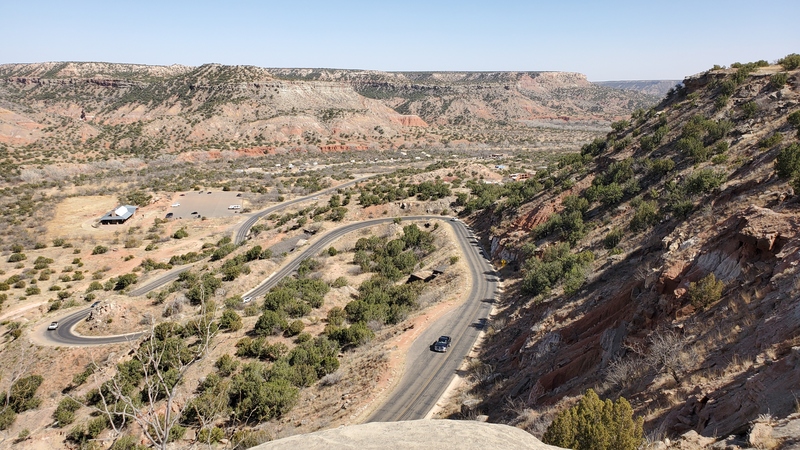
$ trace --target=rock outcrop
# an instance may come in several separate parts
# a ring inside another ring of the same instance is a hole
[[[297,449],[312,450],[356,449],[358,450],[377,449],[473,450],[499,449],[510,450],[557,450],[561,448],[544,444],[527,432],[511,426],[470,421],[436,420],[419,420],[383,423],[369,423],[344,427],[280,439],[254,447],[253,450],[293,450]]]

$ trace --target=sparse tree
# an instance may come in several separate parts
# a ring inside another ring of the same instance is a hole
[[[189,402],[178,403],[179,389],[187,372],[207,355],[218,327],[213,321],[214,310],[210,301],[201,303],[200,320],[196,321],[196,326],[204,328],[194,335],[199,337],[191,346],[187,345],[185,339],[177,334],[183,328],[176,324],[165,323],[152,327],[148,335],[134,352],[132,361],[118,365],[118,373],[103,385],[96,393],[100,398],[95,406],[119,436],[127,423],[136,423],[153,447],[166,450],[167,443],[179,437],[185,429],[178,424]]]

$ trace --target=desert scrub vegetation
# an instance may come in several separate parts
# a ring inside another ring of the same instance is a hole
[[[690,283],[687,293],[691,302],[696,308],[703,309],[720,300],[724,287],[724,283],[716,278],[715,274],[711,273],[698,281]]]
[[[800,177],[800,144],[794,143],[780,150],[777,156],[774,165],[777,175],[781,178],[795,178]]]
[[[20,377],[14,380],[11,385],[8,392],[0,393],[0,403],[2,406],[0,409],[0,430],[6,430],[16,421],[16,415],[25,411],[38,408],[42,400],[35,394],[44,379],[41,375],[34,374],[26,376]]]
[[[565,293],[570,294],[576,292],[584,283],[589,265],[594,261],[594,254],[589,250],[578,253],[571,253],[569,244],[565,242],[547,246],[539,256],[533,256],[526,261],[523,268],[522,291],[533,296],[548,294],[552,288],[562,284]]]
[[[390,240],[384,237],[372,236],[368,238],[361,238],[355,243],[353,262],[358,265],[363,272],[375,272],[393,281],[397,281],[405,275],[409,275],[414,269],[422,257],[434,251],[432,232],[423,231],[415,224],[403,226],[403,234],[398,238]]]
[[[587,228],[583,220],[583,216],[588,209],[590,203],[585,198],[573,195],[564,197],[562,201],[564,208],[563,213],[555,213],[549,216],[546,222],[535,227],[530,233],[538,239],[540,239],[558,233],[558,235],[572,245],[584,237],[587,231]]]
[[[636,450],[643,441],[643,418],[633,418],[633,411],[626,398],[620,397],[615,403],[608,399],[602,401],[592,389],[588,389],[577,405],[557,414],[553,422],[547,429],[542,439],[545,443],[561,447],[579,450]]]
[[[712,145],[725,138],[733,127],[733,123],[726,119],[721,119],[717,121],[707,119],[701,115],[695,115],[684,125],[680,137],[676,143],[677,149],[685,155],[689,157],[695,162],[700,162],[707,161],[714,152]]]
[[[792,53],[778,60],[778,64],[782,66],[786,70],[794,70],[800,67],[800,54]]]

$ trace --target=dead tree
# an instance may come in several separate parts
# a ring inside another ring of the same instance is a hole
[[[168,323],[152,326],[150,332],[133,352],[132,366],[139,371],[134,378],[136,385],[131,387],[131,377],[126,373],[118,372],[114,377],[102,384],[99,390],[100,401],[97,409],[106,416],[116,435],[120,437],[122,429],[128,424],[135,423],[153,446],[165,450],[172,431],[179,422],[187,405],[188,401],[178,402],[179,389],[188,371],[207,355],[217,328],[214,318],[214,307],[206,308],[207,302],[202,302],[200,317],[188,325],[198,339],[189,347],[184,338],[174,335],[174,328]]]

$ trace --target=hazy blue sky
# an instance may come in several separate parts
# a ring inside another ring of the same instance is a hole
[[[59,61],[97,61],[159,65],[242,64],[266,67],[319,67],[397,71],[468,70],[472,71],[527,70],[571,71],[585,73],[591,81],[634,79],[679,79],[714,66],[765,59],[771,62],[791,52],[800,53],[800,0],[661,1],[647,0],[572,1],[568,0],[537,1],[475,0],[335,1],[161,1],[1,0],[3,42],[0,48],[0,63]]]

